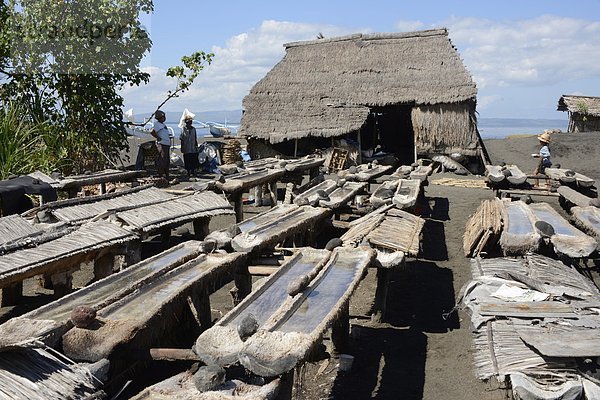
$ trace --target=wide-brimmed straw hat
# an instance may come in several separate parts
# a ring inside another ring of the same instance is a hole
[[[537,136],[538,140],[543,142],[546,143],[550,143],[552,140],[550,134],[547,132],[545,132],[540,135]]]

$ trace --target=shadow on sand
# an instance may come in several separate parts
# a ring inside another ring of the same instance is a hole
[[[422,399],[424,382],[424,373],[427,344],[427,336],[415,329],[380,328],[358,327],[358,333],[353,340],[356,353],[351,372],[338,372],[333,387],[330,398],[343,399]]]

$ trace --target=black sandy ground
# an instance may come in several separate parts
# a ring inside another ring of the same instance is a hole
[[[309,364],[298,373],[295,391],[297,399],[437,399],[457,400],[482,399],[498,400],[507,398],[507,391],[497,381],[483,382],[477,379],[473,366],[472,340],[469,317],[462,312],[455,313],[444,319],[443,315],[452,309],[461,286],[470,279],[469,264],[463,254],[462,239],[467,219],[483,200],[495,196],[491,190],[436,185],[431,183],[425,190],[426,202],[419,207],[426,220],[423,234],[422,253],[419,258],[408,262],[406,268],[393,272],[388,297],[388,311],[386,320],[382,323],[371,322],[370,315],[376,284],[375,271],[371,269],[352,298],[350,311],[352,328],[351,343],[347,352],[355,357],[352,371],[344,373],[337,370],[338,358],[331,348],[331,343],[326,337],[325,344],[332,357]],[[556,162],[594,178],[599,177],[597,139],[600,135],[596,134],[557,135],[552,148]],[[535,167],[535,161],[530,156],[538,147],[534,136],[485,141],[494,163],[504,162],[517,164],[527,173]],[[49,301],[52,297],[30,280],[26,285],[26,300],[20,308],[0,308],[0,322]],[[228,285],[212,296],[213,319],[217,319],[231,309]],[[178,229],[170,244],[190,238],[190,226]],[[90,268],[77,273],[75,281],[81,286],[89,279]],[[144,248],[148,255],[160,251],[162,247],[158,242],[151,242]],[[147,374],[147,380],[135,379],[132,388],[140,388],[153,383]],[[224,227],[233,221],[225,219],[213,221],[211,229]],[[465,179],[449,173],[433,175],[430,179],[435,182],[439,177]],[[555,198],[536,197],[533,201],[547,201],[560,210]],[[166,364],[154,365],[153,370],[167,370]],[[246,212],[252,213],[260,210],[248,205]],[[177,364],[177,368],[186,368],[185,364]]]

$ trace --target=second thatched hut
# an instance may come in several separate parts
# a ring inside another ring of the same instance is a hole
[[[558,103],[557,111],[568,111],[569,117],[568,132],[573,133],[577,132],[596,131],[600,131],[600,97],[575,95],[562,95]]]
[[[289,155],[307,153],[317,148],[331,147],[334,139],[345,139],[359,148],[361,157],[372,157],[376,152],[394,155],[403,164],[414,162],[417,157],[455,153],[481,160],[487,157],[476,125],[476,86],[449,38],[446,28],[406,33],[361,34],[285,44],[286,53],[283,59],[254,86],[243,102],[244,111],[239,132],[248,139],[251,153],[259,157],[270,149]]]

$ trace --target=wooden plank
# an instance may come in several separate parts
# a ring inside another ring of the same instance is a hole
[[[269,276],[271,275],[279,269],[279,267],[268,265],[254,265],[248,267],[248,270],[251,275],[264,276]]]
[[[549,317],[554,318],[558,317],[569,318],[576,318],[577,314],[571,306],[563,303],[555,302],[548,302],[543,302],[489,302],[480,304],[480,314],[486,316],[503,316],[510,317],[533,318],[538,318]]]
[[[518,334],[524,342],[533,347],[544,356],[551,357],[600,357],[600,331],[592,329],[575,329],[567,331],[550,331],[546,329],[540,328],[535,330],[529,330],[517,329]]]

